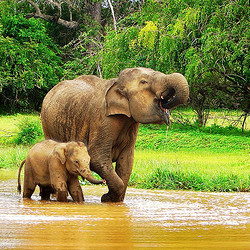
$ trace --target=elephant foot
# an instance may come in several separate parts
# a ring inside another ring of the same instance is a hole
[[[58,191],[57,194],[57,201],[62,202],[67,202],[67,191]]]
[[[119,197],[109,194],[111,193],[108,193],[104,194],[101,198],[101,202],[122,202],[123,200],[123,199],[120,195]]]
[[[107,192],[106,194],[104,194],[101,198],[101,202],[112,202],[111,198]]]

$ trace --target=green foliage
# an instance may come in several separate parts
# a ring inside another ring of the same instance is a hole
[[[73,79],[81,75],[85,75],[98,74],[97,70],[100,54],[99,56],[101,44],[93,38],[93,31],[88,32],[83,32],[78,36],[77,40],[74,40],[64,46],[63,51],[68,58],[71,58],[65,62],[63,67],[64,71],[63,79]],[[91,52],[89,47],[91,46]]]
[[[42,137],[43,133],[41,123],[42,122],[34,120],[30,120],[27,118],[25,119],[24,119],[18,124],[17,125],[20,131],[18,133],[15,139],[15,143],[17,144],[30,145],[35,143]]]
[[[26,19],[21,14],[11,15],[5,15],[1,14],[0,19],[0,94],[1,98],[0,103],[0,107],[2,108],[7,105],[11,108],[33,108],[38,109],[46,92],[58,82],[62,74],[62,69],[60,68],[61,60],[57,54],[60,52],[56,46],[46,33],[46,29],[39,20],[33,19]]]
[[[192,171],[183,171],[179,169],[173,169],[167,167],[163,168],[157,168],[143,183],[143,188],[156,189],[163,189],[180,190],[178,189],[187,190],[202,191],[225,192],[230,192],[234,191],[238,192],[243,191],[250,191],[250,175],[244,178],[238,176],[231,173],[227,174],[217,174],[213,176],[207,175],[202,175],[201,173]]]
[[[148,21],[150,22],[146,22],[146,26],[142,28],[138,35],[138,43],[141,43],[143,47],[150,49],[154,49],[154,46],[157,33],[157,27],[153,21]]]
[[[116,18],[118,31],[114,31],[112,17],[109,6],[102,3],[101,10],[102,16],[98,16],[100,12],[95,11],[92,1],[77,1],[62,4],[62,18],[70,21],[70,16],[80,24],[76,30],[70,30],[53,22],[29,18],[29,13],[34,12],[34,7],[25,1],[16,1],[2,0],[0,5],[0,107],[32,108],[39,109],[44,96],[48,90],[62,79],[72,79],[83,74],[94,74],[106,78],[117,77],[121,70],[130,67],[148,67],[166,73],[179,72],[185,75],[189,83],[190,89],[190,104],[195,111],[200,126],[205,126],[211,110],[218,108],[237,109],[243,111],[246,118],[249,113],[249,78],[250,74],[249,47],[249,4],[247,0],[223,1],[198,0],[138,1],[112,1]],[[48,2],[39,0],[36,2],[44,14],[53,15],[59,11]],[[242,120],[242,129],[246,120]]]
[[[241,109],[245,114],[249,113],[249,91],[247,87],[249,80],[249,55],[248,51],[249,29],[249,8],[248,1],[193,1],[181,0],[165,2],[146,1],[141,10],[128,17],[124,18],[121,24],[121,28],[117,34],[113,31],[108,31],[101,56],[102,70],[105,77],[116,77],[123,68],[136,66],[149,67],[167,73],[176,71],[186,75],[190,86],[190,96],[191,104],[196,112],[199,124],[205,126],[211,108],[224,107]]]
[[[7,145],[9,146],[2,147],[1,145],[0,150],[0,170],[1,168],[8,169],[15,169],[20,166],[21,162],[26,158],[30,147],[24,146],[23,145],[13,146]]]
[[[105,78],[117,77],[122,69],[132,67],[136,67],[137,62],[136,60],[137,52],[133,49],[136,43],[139,32],[139,28],[131,27],[118,34],[114,31],[109,32],[106,37],[105,47],[102,53],[102,61],[101,59],[103,74]]]

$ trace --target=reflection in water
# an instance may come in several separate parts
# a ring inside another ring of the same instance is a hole
[[[96,186],[84,186],[83,190],[86,202],[84,204],[68,203],[60,203],[53,201],[41,202],[37,192],[33,195],[33,200],[23,200],[16,191],[16,179],[2,176],[0,172],[0,249],[97,249],[101,248],[114,249],[153,248],[153,247],[174,249],[195,248],[209,249],[213,248],[236,249],[248,249],[250,245],[250,193],[216,193],[169,191],[158,191],[129,189],[124,203],[114,204],[101,204],[100,199],[101,195],[106,191],[108,187]]]

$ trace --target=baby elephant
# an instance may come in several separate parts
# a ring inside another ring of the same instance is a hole
[[[27,158],[20,165],[18,177],[18,189],[21,193],[20,176],[21,170],[25,162],[25,167],[23,191],[23,198],[31,198],[37,184],[40,188],[40,195],[42,200],[46,200],[50,199],[50,194],[55,193],[57,201],[67,201],[68,190],[73,200],[79,202],[84,201],[82,190],[78,179],[78,175],[94,184],[100,184],[106,182],[94,179],[89,168],[90,158],[85,144],[81,142],[75,142],[61,143],[51,140],[46,140],[34,145],[29,152]]]

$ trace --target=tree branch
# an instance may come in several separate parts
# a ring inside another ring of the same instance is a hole
[[[65,1],[67,2],[69,14],[70,14],[70,21],[74,20],[72,18],[72,12],[71,8],[73,8],[70,1],[69,0]]]
[[[113,23],[115,31],[117,32],[116,21],[113,7],[111,1],[112,0],[108,0],[108,1],[111,11],[113,19]]]
[[[238,86],[238,82],[234,79],[232,77],[236,78],[237,77],[244,81],[247,81],[242,77],[237,75],[231,74],[226,74],[224,70],[224,72],[214,68],[210,68],[211,73],[212,72],[214,71],[222,75],[228,80],[232,82],[237,86]]]
[[[51,4],[53,6],[58,8],[58,14],[60,18],[61,15],[61,3],[55,2],[51,0],[47,0],[47,2]]]
[[[28,2],[34,7],[36,12],[30,15],[35,18],[40,18],[49,21],[53,21],[65,27],[72,29],[77,28],[79,25],[79,23],[75,21],[68,21],[61,18],[61,5],[60,3],[56,3],[50,0],[48,0],[49,3],[57,7],[58,9],[58,14],[53,16],[51,15],[47,15],[42,13],[39,7],[34,1],[30,0],[25,0]]]

